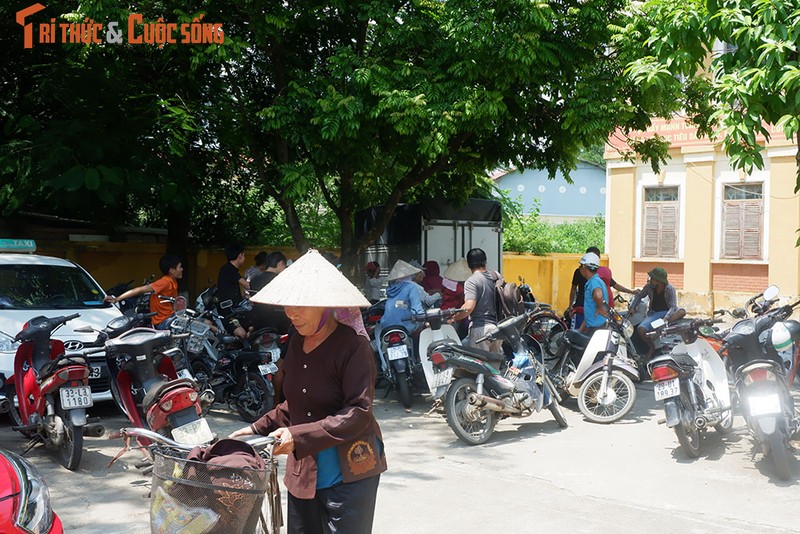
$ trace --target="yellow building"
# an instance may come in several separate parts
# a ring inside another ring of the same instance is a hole
[[[617,280],[641,287],[647,280],[647,272],[655,265],[667,269],[670,281],[679,291],[680,303],[693,313],[708,313],[713,309],[741,304],[770,284],[778,285],[784,297],[797,297],[800,293],[800,250],[796,246],[800,221],[800,199],[794,191],[796,180],[796,146],[785,139],[782,131],[775,129],[764,153],[764,170],[754,169],[750,175],[733,170],[721,146],[696,137],[694,129],[680,119],[670,121],[656,120],[648,131],[636,134],[641,137],[659,133],[671,143],[670,159],[660,173],[654,173],[648,164],[624,162],[615,149],[607,149],[606,245],[610,266]],[[622,140],[613,135],[609,142],[614,148],[626,149]]]

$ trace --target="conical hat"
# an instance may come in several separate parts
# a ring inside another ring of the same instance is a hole
[[[284,306],[302,306],[335,308],[346,307],[367,307],[371,304],[354,285],[333,265],[316,250],[311,249],[280,273],[269,283],[251,298],[251,302]]]
[[[470,277],[472,273],[468,266],[467,259],[461,258],[449,266],[445,271],[443,275],[444,277],[457,282],[464,282]]]
[[[422,272],[422,270],[403,260],[397,260],[390,272],[387,278],[387,281],[392,281]]]

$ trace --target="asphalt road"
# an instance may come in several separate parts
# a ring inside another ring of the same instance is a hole
[[[374,526],[375,533],[584,533],[603,532],[626,533],[755,533],[800,532],[800,490],[800,461],[793,466],[793,479],[783,483],[772,476],[771,465],[754,448],[739,416],[735,421],[735,432],[722,438],[712,431],[706,435],[700,459],[692,460],[683,455],[673,432],[656,422],[663,415],[653,399],[652,384],[640,384],[635,408],[623,421],[607,426],[584,421],[574,401],[568,401],[565,412],[570,427],[561,430],[547,411],[527,418],[502,420],[489,444],[470,448],[456,439],[441,413],[426,414],[429,404],[419,396],[409,414],[393,398],[376,400],[375,410],[384,434],[389,470],[382,476]],[[139,454],[132,450],[109,468],[106,464],[119,451],[121,443],[103,438],[87,439],[81,469],[70,473],[58,464],[54,454],[40,447],[28,452],[27,457],[42,470],[50,486],[53,507],[64,522],[66,532],[91,533],[148,533],[148,478],[141,475],[134,466]],[[210,417],[211,428],[221,435],[243,425],[234,413],[214,410]],[[18,451],[25,440],[10,430],[10,419],[0,415],[0,446]],[[108,404],[95,411],[110,430],[126,425]]]

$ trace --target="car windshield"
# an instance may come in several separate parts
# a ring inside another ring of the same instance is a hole
[[[110,305],[103,302],[103,292],[90,277],[80,269],[74,267],[49,265],[0,265],[0,309],[48,309],[59,308],[72,309],[106,307]]]

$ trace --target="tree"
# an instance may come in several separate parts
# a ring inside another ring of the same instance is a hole
[[[232,154],[239,150],[240,173],[254,176],[282,207],[298,249],[310,245],[296,211],[296,203],[317,188],[341,224],[341,247],[345,265],[352,266],[357,254],[380,234],[400,201],[435,190],[455,199],[471,195],[487,170],[501,164],[546,169],[554,176],[558,168],[568,175],[582,149],[602,143],[615,128],[642,129],[649,116],[635,105],[637,94],[621,75],[623,66],[610,44],[609,23],[624,25],[626,1],[613,0],[536,3],[521,0],[481,1],[449,0],[326,2],[309,0],[289,3],[240,2],[226,5],[215,3],[209,18],[228,17],[228,34],[241,41],[221,63],[219,75],[231,84],[228,99],[221,95],[219,112],[231,129],[219,138]],[[385,206],[377,225],[362,239],[354,238],[353,213],[372,204]]]
[[[701,134],[721,141],[734,167],[750,172],[754,166],[763,168],[761,135],[768,141],[771,135],[766,125],[779,126],[790,141],[800,134],[800,68],[797,44],[800,40],[800,13],[795,2],[759,0],[744,2],[729,0],[679,0],[651,0],[636,7],[631,23],[620,29],[616,41],[630,62],[628,74],[651,99],[644,104],[659,117],[670,118],[673,113],[683,110]],[[724,50],[715,52],[714,43],[723,44]],[[798,152],[798,184],[800,188],[800,152]]]

